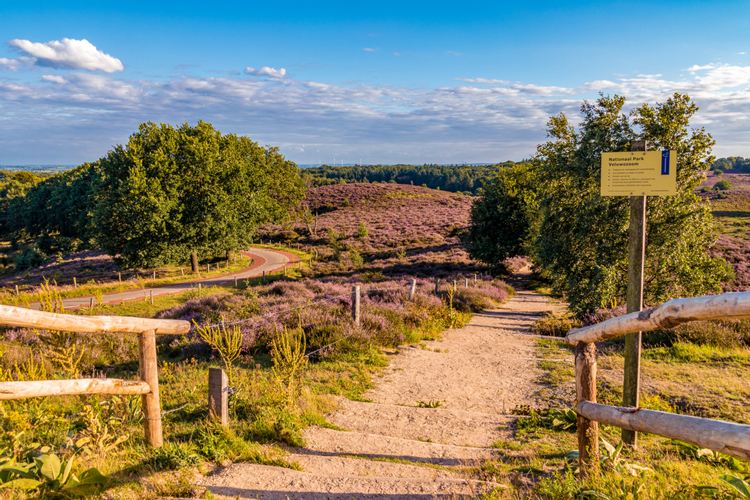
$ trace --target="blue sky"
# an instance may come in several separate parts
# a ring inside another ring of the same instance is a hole
[[[630,105],[663,101],[675,91],[686,92],[702,107],[692,124],[705,127],[717,139],[716,154],[750,156],[750,2],[517,2],[138,2],[0,2],[0,164],[76,164],[101,158],[115,143],[124,143],[140,122],[211,122],[222,131],[246,135],[263,144],[278,146],[287,157],[299,163],[362,162],[366,163],[489,162],[527,158],[545,137],[544,126],[549,115],[564,112],[575,119],[582,100],[596,98],[598,92],[625,94]]]

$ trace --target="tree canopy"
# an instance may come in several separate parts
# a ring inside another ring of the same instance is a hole
[[[535,204],[527,204],[528,237],[524,250],[541,274],[552,280],[556,288],[565,294],[573,311],[579,314],[592,312],[616,299],[624,303],[627,281],[627,252],[629,217],[628,197],[600,197],[601,153],[629,151],[632,140],[646,139],[650,149],[668,149],[677,151],[677,196],[648,197],[647,210],[647,239],[645,281],[645,303],[655,304],[673,297],[697,295],[715,290],[732,273],[725,261],[708,256],[706,250],[716,242],[717,236],[708,205],[693,192],[713,162],[711,151],[714,141],[704,129],[689,129],[689,121],[698,108],[686,95],[676,94],[665,102],[652,106],[645,104],[627,114],[623,113],[625,98],[601,96],[595,103],[584,102],[581,108],[582,120],[578,131],[563,113],[549,119],[547,132],[550,140],[538,145],[532,168],[537,182],[528,189],[534,190]],[[519,218],[513,217],[496,223],[513,228]],[[482,219],[472,219],[472,224],[478,227]],[[523,233],[513,229],[508,235]]]
[[[10,229],[19,238],[74,239],[86,247],[99,247],[129,267],[151,266],[185,260],[194,252],[201,256],[212,255],[248,246],[259,225],[271,221],[282,221],[305,194],[296,164],[285,159],[276,148],[261,146],[247,138],[230,134],[224,135],[204,121],[192,127],[186,123],[177,127],[149,122],[141,124],[125,146],[118,145],[103,158],[49,178],[31,187],[24,195],[9,200],[8,216]]]

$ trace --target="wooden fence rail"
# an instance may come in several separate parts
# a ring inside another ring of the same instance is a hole
[[[158,367],[155,334],[179,335],[188,333],[190,329],[190,322],[178,320],[160,320],[129,317],[94,316],[82,316],[44,312],[4,305],[0,305],[0,325],[61,331],[91,333],[137,333],[139,348],[139,381],[127,381],[115,379],[90,379],[5,382],[0,382],[0,400],[21,399],[35,397],[69,395],[112,394],[142,395],[145,437],[148,444],[154,447],[159,447],[163,444],[158,381]]]
[[[672,328],[691,321],[718,319],[739,319],[750,318],[750,291],[692,298],[672,300],[651,309],[629,314],[568,332],[565,339],[568,344],[576,348],[575,361],[578,425],[579,458],[581,478],[590,475],[598,465],[598,422],[604,423],[633,431],[644,432],[682,441],[743,459],[750,459],[750,426],[727,422],[635,408],[622,408],[596,404],[596,374],[597,370],[595,342],[630,333]]]

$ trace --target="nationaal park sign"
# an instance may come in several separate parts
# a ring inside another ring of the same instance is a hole
[[[635,152],[603,153],[601,168],[601,196],[667,196],[676,194],[676,151],[639,151]]]

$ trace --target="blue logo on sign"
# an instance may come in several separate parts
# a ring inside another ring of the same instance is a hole
[[[661,166],[661,175],[669,175],[670,153],[669,149],[664,151],[662,151]]]

